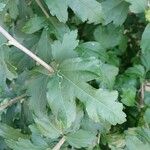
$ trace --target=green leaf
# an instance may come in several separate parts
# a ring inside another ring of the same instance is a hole
[[[150,106],[150,92],[146,91],[145,90],[144,97],[144,102],[149,108]]]
[[[103,21],[102,12],[102,8],[100,3],[95,0],[81,0],[83,1],[79,0],[68,0],[69,6],[74,12],[83,22],[88,21],[88,23],[93,23],[97,24],[102,22]]]
[[[77,52],[80,57],[92,57],[92,56],[97,58],[101,58],[100,59],[105,61],[107,57],[106,50],[99,42],[92,41],[90,42],[86,42],[79,45],[76,49]]]
[[[0,47],[1,47],[7,43],[7,40],[1,33],[0,38]]]
[[[147,108],[144,115],[144,120],[145,118],[146,123],[150,124],[150,108]]]
[[[145,70],[143,66],[141,65],[134,65],[134,66],[129,68],[125,71],[125,75],[126,74],[134,78],[138,78],[143,79],[145,78]]]
[[[48,147],[47,141],[45,140],[48,140],[44,137],[43,136],[40,132],[40,130],[38,129],[36,124],[33,124],[29,126],[30,129],[32,134],[31,137],[32,142],[33,144],[42,148],[44,148]]]
[[[68,5],[67,0],[53,0],[55,1],[51,0],[53,1],[49,0],[45,0],[46,3],[50,11],[50,12],[53,16],[56,15],[56,16],[59,20],[60,22],[64,22],[65,23],[68,19],[68,11],[67,13]]]
[[[87,147],[91,145],[95,145],[96,141],[96,135],[91,133],[92,132],[89,132],[81,129],[76,132],[71,134],[69,134],[67,135],[66,139],[69,144],[74,147],[78,148]]]
[[[16,19],[19,14],[18,6],[19,0],[9,0],[8,5],[7,3],[8,10],[9,8],[9,13],[12,19]]]
[[[48,90],[47,94],[48,98],[48,101],[53,112],[56,116],[62,120],[62,121],[68,128],[75,119],[76,113],[75,107],[76,109],[75,102],[74,91],[72,87],[70,87],[70,83],[66,82],[61,74],[59,76],[59,71],[58,74],[57,74],[50,79],[48,85]],[[79,58],[75,59],[69,59],[69,60],[64,62],[65,65],[62,66],[62,68],[65,72],[70,74],[73,77],[76,72],[76,74],[75,78],[80,78],[86,81],[87,81],[94,78],[92,77],[97,77],[97,75],[93,73],[97,70],[96,64],[97,66],[99,61],[94,59],[87,59],[83,60]],[[86,72],[86,71],[90,73],[88,75]]]
[[[141,45],[142,53],[141,60],[143,64],[146,68],[147,71],[149,71],[150,69],[149,56],[150,58],[150,47],[149,43],[150,39],[150,24],[148,24],[145,29],[143,33],[141,41]]]
[[[116,25],[119,26],[123,24],[127,17],[128,13],[128,5],[129,7],[128,3],[127,3],[123,0],[107,0],[103,2],[102,3],[102,9],[104,14],[105,24],[107,24],[111,22],[112,22]]]
[[[4,3],[0,3],[0,12],[3,11],[4,7],[5,9],[6,4]]]
[[[149,128],[131,128],[130,130],[129,128],[127,132],[126,130],[126,138],[125,136],[126,144],[126,148],[130,150],[136,149],[139,150],[148,150],[150,146],[150,132]]]
[[[77,47],[79,41],[75,39],[77,38],[77,32],[76,30],[74,31],[69,32],[71,33],[66,33],[63,38],[62,42],[58,41],[55,41],[52,45],[52,54],[54,58],[57,62],[61,62],[63,60],[68,58],[72,58],[76,56],[76,54],[73,50]]]
[[[123,150],[125,146],[125,135],[124,134],[116,133],[112,133],[114,134],[110,134],[106,135],[106,138],[110,149],[113,150]]]
[[[53,120],[49,118],[47,117],[49,116],[43,115],[39,115],[38,117],[34,117],[34,119],[36,126],[40,132],[40,134],[48,138],[53,138],[51,139],[58,138],[62,133],[61,129],[56,125],[58,124],[54,124],[54,120]]]
[[[147,9],[145,12],[145,17],[146,21],[150,22],[150,9]]]
[[[45,147],[45,148],[35,145],[32,143],[31,142],[31,141],[27,139],[23,139],[19,138],[18,141],[15,141],[11,139],[10,140],[6,140],[7,145],[12,149],[15,150],[44,150],[49,147]]]
[[[0,86],[3,90],[4,89],[7,87],[6,83],[6,79],[12,80],[16,78],[17,76],[17,74],[15,72],[15,68],[10,64],[9,63],[9,48],[5,45],[1,46],[0,47]]]
[[[49,63],[50,62],[52,58],[51,49],[51,42],[49,37],[49,33],[48,30],[44,29],[41,36],[36,48],[36,53],[40,58]]]
[[[97,24],[102,22],[103,21],[102,12],[101,4],[95,0],[81,0],[83,1],[77,0],[59,0],[51,1],[45,0],[48,7],[50,11],[53,16],[56,15],[56,16],[59,20],[60,21],[65,23],[68,19],[68,14],[67,10],[69,6],[73,11],[83,22],[88,21],[88,23],[93,23]]]
[[[149,60],[150,56],[150,52],[146,52],[146,53],[141,55],[141,60],[142,64],[145,66],[147,73],[150,69],[150,61]]]
[[[0,136],[4,138],[5,139],[18,140],[18,138],[23,138],[24,139],[28,138],[28,135],[25,135],[21,133],[21,130],[17,129],[15,129],[5,124],[1,123],[0,124]]]
[[[29,34],[31,34],[38,31],[43,28],[46,24],[46,21],[44,17],[40,17],[34,16],[36,17],[31,18],[27,21],[25,25],[22,29],[23,32]]]
[[[125,122],[125,115],[122,111],[123,107],[120,103],[116,101],[119,94],[115,91],[110,92],[106,90],[100,89],[95,89],[86,83],[85,82],[95,79],[101,78],[101,62],[98,60],[94,58],[84,59],[78,58],[74,58],[76,59],[69,59],[64,61],[60,64],[58,73],[57,73],[55,78],[59,78],[60,82],[59,84],[62,90],[62,93],[66,93],[66,91],[71,91],[68,96],[71,101],[73,97],[76,97],[83,102],[86,108],[87,114],[88,112],[89,117],[95,121],[100,121],[100,118],[104,120],[106,120],[112,124],[121,123]],[[58,90],[54,92],[56,93],[60,93],[60,91]],[[54,82],[50,83],[49,82],[49,87],[52,83]],[[52,95],[51,91],[48,92]]]
[[[51,20],[51,24],[49,24],[49,31],[50,33],[55,35],[57,39],[62,40],[64,36],[65,35],[63,34],[70,33],[70,30],[68,26],[66,25],[68,24],[65,24],[61,22],[60,22],[55,18],[50,18]]]
[[[150,144],[146,143],[144,143],[135,136],[127,136],[126,139],[126,146],[128,150],[135,150],[133,149],[140,150],[149,150]]]
[[[87,116],[89,115],[84,115],[84,119],[83,117],[81,124],[81,128],[84,130],[86,130],[95,134],[98,134],[99,131],[102,135],[103,132],[104,134],[108,131],[110,130],[111,126],[111,124],[106,121],[102,121],[102,120],[99,122],[95,122],[91,119]]]
[[[111,48],[116,46],[120,44],[122,38],[122,34],[123,30],[121,27],[115,27],[115,26],[111,24],[107,26],[98,26],[95,30],[94,34],[95,40],[99,42],[104,48]]]
[[[97,122],[101,121],[100,120],[100,118],[109,122],[109,123],[114,125],[118,123],[120,124],[126,121],[125,116],[126,116],[122,111],[123,107],[122,104],[116,101],[118,97],[118,95],[117,91],[113,91],[111,92],[101,89],[95,90],[90,87],[86,85],[87,86],[81,87],[88,90],[83,91],[86,92],[83,96],[82,92],[81,93],[82,95],[79,95],[79,96],[82,101],[83,98],[83,101],[85,104],[87,112],[90,118]],[[112,105],[113,107],[113,108],[111,107]],[[88,100],[85,100],[86,99]]]
[[[135,105],[136,91],[137,93],[136,88],[132,87],[128,87],[130,88],[122,88],[121,100],[123,104],[125,104],[127,106],[134,106]]]
[[[145,11],[147,7],[148,3],[148,1],[146,0],[125,0],[125,1],[130,3],[131,4],[130,7],[131,12],[136,13],[141,13]]]
[[[39,75],[32,76],[30,80],[26,81],[27,92],[30,97],[29,99],[29,103],[30,109],[34,111],[34,113],[38,114],[45,113],[46,111],[46,103],[47,105],[46,93],[47,85],[49,77],[45,75],[37,74]]]
[[[100,86],[104,88],[107,88],[112,89],[117,75],[118,73],[118,68],[112,65],[106,64],[104,64],[104,63],[100,65],[100,70],[101,74],[99,79],[97,80],[100,81]],[[108,74],[108,72],[111,72],[111,74]]]
[[[141,46],[142,52],[143,54],[147,54],[150,53],[150,47],[149,43],[150,39],[150,24],[148,24],[145,29],[142,36],[141,42]]]
[[[48,89],[47,96],[48,102],[52,111],[57,118],[58,119],[60,118],[66,127],[69,128],[75,120],[76,116],[76,107],[75,100],[73,96],[73,92],[71,88],[66,84],[64,83],[63,87],[62,85],[61,87],[61,79],[58,77],[54,77],[49,81],[48,85]]]

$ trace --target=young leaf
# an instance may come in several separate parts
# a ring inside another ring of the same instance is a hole
[[[114,24],[118,26],[122,25],[127,17],[128,13],[128,6],[130,5],[123,0],[107,0],[103,2],[102,3],[102,9],[104,14],[105,24],[107,24],[113,21]]]

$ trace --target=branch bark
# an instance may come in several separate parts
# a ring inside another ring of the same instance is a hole
[[[55,146],[52,150],[60,150],[61,146],[64,144],[65,140],[66,140],[64,136],[60,139],[60,140]]]
[[[14,104],[21,100],[27,96],[28,95],[24,94],[23,95],[16,97],[8,101],[8,102],[1,105],[0,106],[0,111],[1,111],[7,108],[8,107],[9,107]]]
[[[54,69],[49,65],[33,53],[32,52],[22,45],[8,33],[5,29],[0,26],[0,33],[4,35],[2,36],[4,36],[8,39],[9,43],[10,44],[16,47],[22,51],[29,56],[39,64],[41,65],[51,73],[55,72],[54,71]]]

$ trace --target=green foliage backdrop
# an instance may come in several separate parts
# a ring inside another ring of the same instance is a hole
[[[149,150],[150,148],[150,43],[150,2],[147,0],[0,0],[0,32],[4,29],[10,34],[22,45],[23,45],[49,65],[52,69],[51,72],[42,66],[40,62],[33,59],[16,47],[16,43],[0,34],[0,150],[78,150]]]

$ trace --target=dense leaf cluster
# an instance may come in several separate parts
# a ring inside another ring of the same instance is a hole
[[[53,67],[55,73],[50,73],[43,67],[14,46],[10,45],[9,41],[1,34],[0,35],[0,150],[51,150],[60,140],[62,137],[66,140],[61,146],[60,150],[74,150],[78,149],[85,150],[150,150],[150,89],[149,85],[150,71],[150,4],[149,0],[42,0],[0,0],[0,25],[6,30],[18,41],[29,49],[48,64]],[[1,109],[1,107],[7,104],[12,98],[26,94],[19,102],[5,109]]]

